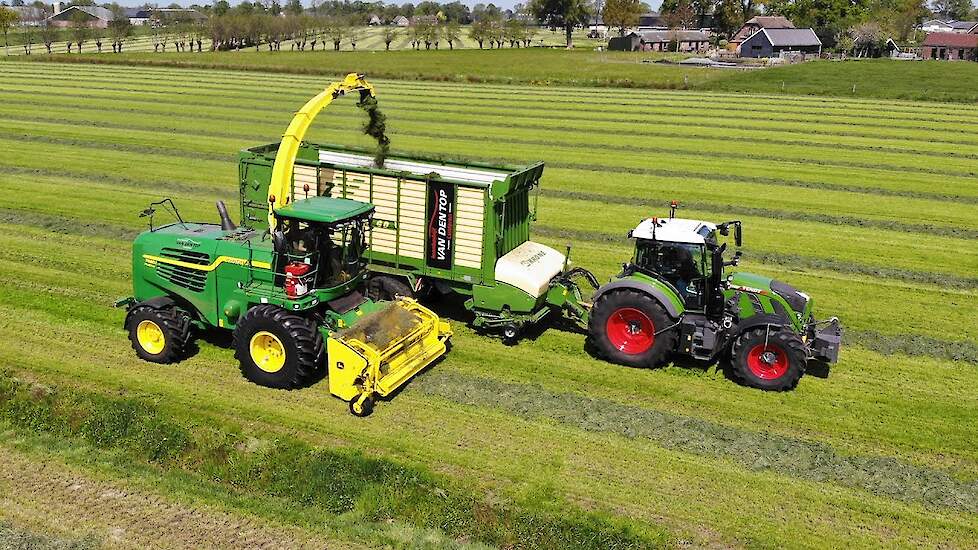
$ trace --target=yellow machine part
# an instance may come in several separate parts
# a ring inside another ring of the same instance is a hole
[[[268,216],[269,227],[272,231],[276,226],[274,209],[288,205],[291,200],[291,189],[295,159],[306,132],[318,113],[338,97],[350,92],[360,91],[376,96],[373,86],[364,80],[364,74],[350,73],[341,81],[333,83],[320,93],[308,101],[295,115],[284,134],[278,149],[272,171],[268,194],[269,209]]]
[[[413,320],[403,333],[383,338],[384,348],[380,349],[360,332],[354,330],[336,333],[327,340],[328,378],[330,393],[349,402],[361,395],[371,396],[375,394],[386,397],[447,351],[446,343],[452,333],[448,323],[439,319],[436,314],[411,299],[401,297],[379,315],[407,315]]]

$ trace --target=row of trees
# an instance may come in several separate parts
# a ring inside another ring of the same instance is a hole
[[[97,51],[101,53],[105,45],[109,44],[114,52],[122,52],[123,45],[132,34],[133,30],[126,17],[118,17],[109,23],[108,27],[103,29],[91,26],[87,17],[77,12],[72,18],[72,27],[63,29],[47,25],[35,26],[31,25],[25,26],[20,30],[21,45],[26,55],[30,55],[37,44],[43,44],[49,54],[54,52],[56,43],[65,42],[65,51],[70,54],[75,46],[80,54],[85,43],[91,42],[95,44]],[[4,36],[6,52],[9,56],[8,32],[18,19],[17,13],[0,5],[0,28]]]

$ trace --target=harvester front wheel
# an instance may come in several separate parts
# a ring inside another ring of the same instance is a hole
[[[589,320],[588,334],[593,344],[602,356],[612,362],[633,367],[651,368],[660,365],[676,345],[677,335],[673,325],[662,305],[654,298],[642,292],[633,290],[618,290],[601,295],[594,305]]]
[[[233,334],[235,353],[245,378],[261,386],[282,389],[293,389],[307,383],[323,365],[324,346],[322,337],[313,321],[273,305],[264,304],[250,308],[237,324]]]
[[[742,333],[734,343],[731,354],[732,370],[735,378],[744,385],[769,391],[786,391],[795,388],[804,372],[806,357],[803,343],[799,336],[790,330],[774,327],[761,327]]]
[[[174,306],[159,308],[143,305],[137,306],[128,312],[125,324],[133,348],[139,357],[147,361],[165,364],[176,362],[183,358],[191,337],[191,325],[189,316],[182,310]]]

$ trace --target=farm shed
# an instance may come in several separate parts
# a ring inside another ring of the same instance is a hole
[[[692,52],[705,50],[709,45],[709,37],[706,33],[696,30],[661,30],[657,31],[648,31],[641,34],[641,43],[643,51],[669,51]]]
[[[920,27],[921,30],[927,33],[936,32],[952,32],[953,30],[952,26],[947,22],[937,19],[930,19],[922,23]]]
[[[114,20],[114,16],[112,12],[106,8],[95,6],[72,6],[57,13],[46,19],[47,23],[52,26],[61,28],[72,27],[74,24],[73,18],[79,13],[83,15],[90,27],[106,29],[109,23]]]
[[[642,49],[642,36],[633,31],[623,36],[618,36],[610,38],[608,45],[608,50],[613,51],[638,51]]]
[[[762,29],[756,32],[741,43],[738,49],[738,54],[742,57],[750,57],[755,58],[776,56],[783,52],[799,52],[805,54],[813,54],[817,55],[821,53],[821,42],[811,27],[806,29]]]
[[[755,16],[745,22],[729,41],[729,44],[734,48],[761,29],[794,29],[795,27],[791,21],[782,16]]]
[[[951,30],[950,32],[959,33],[963,33],[967,34],[974,33],[978,27],[978,21],[952,21],[947,24],[950,26]]]
[[[947,60],[963,60],[974,61],[978,60],[978,35],[972,34],[950,33],[929,33],[923,42],[920,55],[924,59]]]
[[[398,27],[406,27],[410,25],[410,21],[406,16],[400,15],[393,19],[393,24]]]

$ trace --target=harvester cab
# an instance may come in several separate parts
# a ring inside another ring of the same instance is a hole
[[[365,297],[366,251],[374,205],[351,199],[317,196],[293,200],[289,190],[298,142],[317,112],[347,91],[360,91],[361,102],[372,97],[372,88],[358,75],[350,75],[311,100],[295,117],[278,153],[267,198],[268,229],[251,228],[245,219],[239,228],[230,219],[222,203],[218,203],[219,224],[185,222],[169,198],[154,204],[141,214],[150,217],[150,229],[136,237],[133,247],[133,297],[118,301],[129,308],[125,324],[137,355],[146,360],[166,364],[184,358],[194,329],[232,329],[235,354],[245,378],[263,386],[286,389],[302,387],[328,374],[330,392],[350,403],[351,413],[362,416],[370,413],[376,396],[387,396],[447,351],[450,327],[429,310],[406,298],[383,303]],[[176,223],[154,227],[152,216],[160,205],[176,216]]]
[[[598,352],[610,361],[631,366],[650,367],[663,363],[670,354],[690,356],[699,360],[713,361],[729,355],[733,375],[747,386],[780,391],[795,387],[810,360],[833,364],[838,358],[842,332],[837,318],[816,322],[810,297],[785,283],[764,276],[741,272],[726,273],[726,268],[737,266],[741,258],[742,224],[737,220],[718,224],[674,217],[678,204],[673,202],[669,218],[652,217],[641,221],[628,235],[636,241],[633,258],[612,281],[598,289],[589,320],[589,334]],[[736,250],[731,256],[726,239],[732,231]]]

